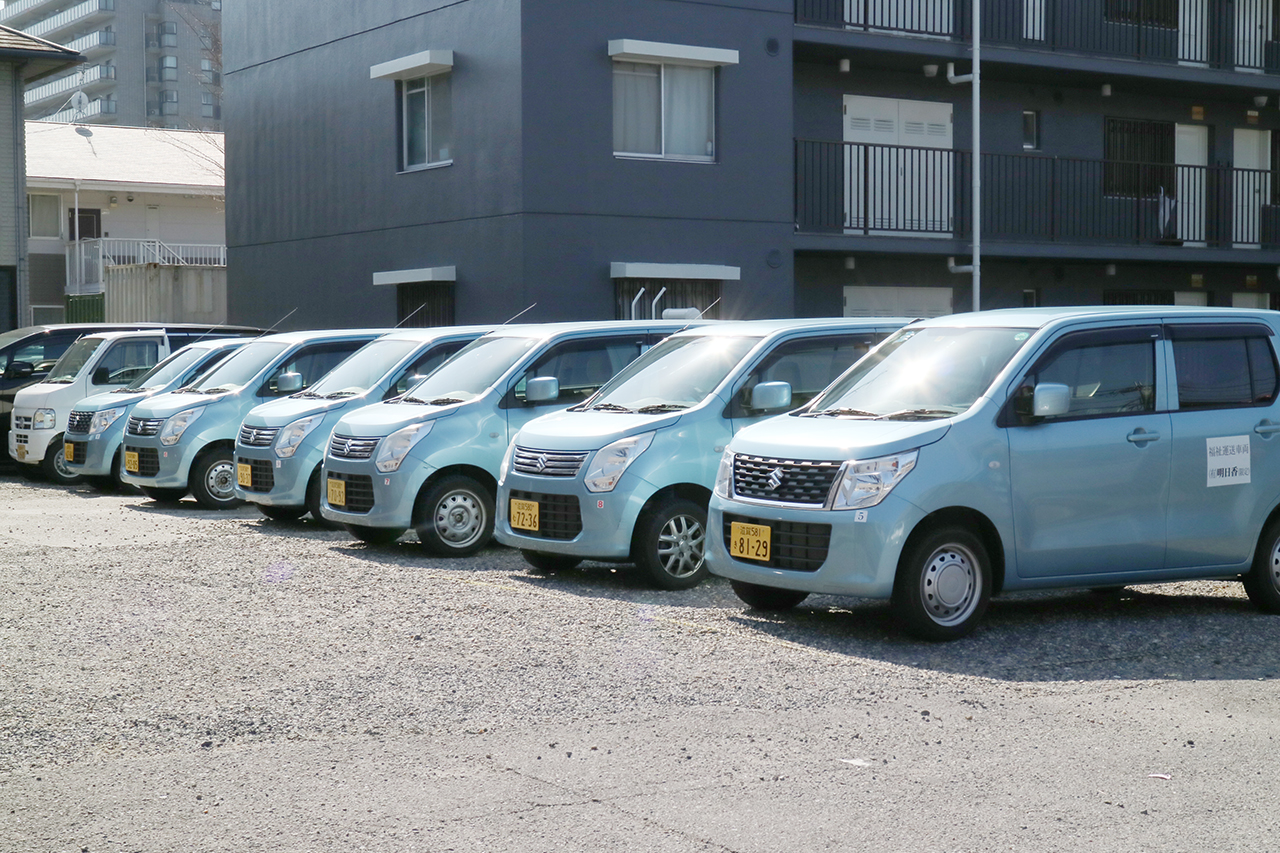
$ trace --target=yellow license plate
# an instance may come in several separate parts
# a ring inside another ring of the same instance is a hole
[[[252,472],[251,465],[247,463],[237,463],[237,484],[244,487],[252,487]]]
[[[74,445],[70,442],[64,442],[64,458],[66,462],[74,462]]]
[[[340,507],[345,506],[345,481],[329,478],[327,481],[327,501],[331,506]]]
[[[764,525],[732,522],[728,547],[730,556],[737,558],[766,562],[770,561],[771,535],[771,528]]]
[[[510,503],[510,522],[513,529],[520,529],[535,532],[539,531],[539,506],[537,502],[511,498]]]
[[[126,451],[124,455],[124,468],[126,472],[133,473],[138,473],[140,469],[139,462],[139,456],[137,452],[131,451]]]
[[[16,447],[17,460],[25,460],[27,453],[27,449],[25,445],[19,444]]]

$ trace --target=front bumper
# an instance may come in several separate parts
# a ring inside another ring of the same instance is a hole
[[[323,461],[323,446],[311,446],[309,441],[303,443],[291,458],[278,458],[272,447],[252,447],[237,443],[235,449],[235,460],[238,478],[235,493],[238,498],[261,505],[299,507],[306,506],[306,492],[312,473]],[[242,465],[248,465],[249,483],[245,484],[239,480]]]
[[[40,463],[43,459],[54,438],[61,434],[58,430],[48,429],[10,429],[8,440],[9,444],[8,449],[9,456],[17,462],[34,465]]]
[[[925,516],[915,505],[890,495],[881,504],[863,511],[827,511],[754,504],[713,496],[710,502],[706,551],[707,564],[712,574],[765,586],[819,593],[883,599],[891,598],[899,557],[908,535]],[[733,520],[771,527],[771,559],[768,564],[729,556],[726,541]]]
[[[591,493],[585,487],[580,473],[573,477],[553,477],[529,475],[510,471],[499,491],[496,510],[495,536],[501,544],[525,550],[609,561],[630,560],[632,533],[639,514],[656,489],[642,478],[624,475],[611,493]],[[537,501],[539,509],[539,530],[535,532],[512,528],[510,521],[511,499]]]
[[[120,447],[123,436],[123,426],[113,424],[103,432],[94,435],[74,433],[65,433],[64,442],[73,445],[73,453],[64,459],[67,467],[79,474],[87,476],[107,476],[112,474],[112,464]]]
[[[335,523],[357,525],[366,527],[403,530],[412,526],[414,504],[421,486],[436,469],[418,460],[410,452],[397,472],[385,473],[378,471],[373,459],[355,460],[326,456],[324,460],[321,511],[324,518]],[[328,500],[328,482],[332,478],[345,483],[346,504],[341,507],[331,506]]]
[[[187,457],[191,447],[187,442],[179,441],[176,445],[168,446],[162,445],[158,437],[125,434],[122,444],[122,470],[121,479],[128,484],[143,487],[166,488],[187,488],[191,460]],[[132,452],[137,454],[138,471],[130,471],[127,466]]]

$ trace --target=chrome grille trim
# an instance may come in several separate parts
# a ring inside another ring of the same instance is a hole
[[[328,451],[330,455],[336,458],[362,460],[371,458],[381,438],[377,437],[370,438],[339,435],[335,433],[330,439]]]
[[[74,410],[69,414],[68,424],[66,432],[71,433],[84,434],[88,433],[91,425],[94,413],[82,411]]]
[[[556,477],[572,477],[576,476],[590,451],[557,451],[528,448],[517,446],[515,450],[512,464],[515,471],[523,474]]]
[[[12,424],[14,429],[23,429],[28,430],[32,429],[33,420],[32,416],[25,416],[15,415],[12,419]]]
[[[135,416],[131,416],[128,421],[126,432],[131,435],[144,436],[152,436],[157,435],[166,418],[144,418]]]
[[[744,454],[735,454],[733,468],[733,490],[735,496],[755,502],[770,504],[814,506],[826,506],[843,464],[839,461],[811,461],[752,456]]]
[[[280,428],[256,427],[242,424],[238,437],[238,443],[244,446],[253,447],[266,447],[271,445],[275,439]]]

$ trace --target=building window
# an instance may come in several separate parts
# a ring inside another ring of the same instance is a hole
[[[203,117],[218,118],[220,112],[216,97],[213,93],[205,92],[201,92],[201,114]]]
[[[1173,290],[1134,290],[1106,290],[1103,294],[1103,305],[1175,305],[1175,296]]]
[[[177,22],[161,22],[158,26],[158,39],[162,47],[177,47]]]
[[[1027,150],[1037,150],[1041,147],[1040,140],[1040,112],[1035,110],[1024,110],[1022,114],[1023,119],[1022,126],[1023,148]]]
[[[1175,29],[1178,27],[1179,0],[1105,0],[1105,20],[1114,23],[1137,24]]]
[[[178,77],[178,58],[175,56],[167,55],[160,58],[160,77],[161,81],[177,81]]]
[[[33,194],[28,196],[30,237],[38,237],[57,238],[61,237],[60,224],[60,200],[58,195]]]
[[[720,319],[722,282],[718,280],[615,278],[615,319],[631,319],[632,302],[639,296],[636,306],[636,319],[648,319],[653,300],[666,288],[656,312],[660,319],[664,308],[695,308],[704,312],[703,319]]]
[[[177,115],[179,110],[178,101],[178,91],[174,89],[166,89],[160,91],[161,109],[162,115]]]
[[[713,161],[715,157],[715,103],[716,69],[675,64],[615,61],[613,71],[614,125],[614,153],[626,156],[647,156],[682,160]]]
[[[401,170],[445,163],[451,162],[453,125],[452,121],[451,72],[424,77],[419,77],[396,82],[400,92],[400,122],[402,129]]]
[[[1170,122],[1112,118],[1107,118],[1105,126],[1104,155],[1104,191],[1106,195],[1133,197],[1157,197],[1163,190],[1166,195],[1174,195],[1175,124]]]
[[[434,282],[397,283],[397,327],[402,322],[405,327],[422,328],[453,325],[455,308],[453,284]]]
[[[200,73],[202,82],[214,85],[220,85],[220,77],[219,73],[215,67],[214,61],[210,59],[202,59],[200,62]]]

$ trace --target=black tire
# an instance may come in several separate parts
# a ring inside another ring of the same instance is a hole
[[[806,599],[810,593],[799,591],[765,586],[732,579],[731,586],[735,594],[752,609],[777,612],[793,609]]]
[[[187,492],[185,489],[152,487],[144,486],[140,489],[144,495],[157,503],[169,505],[174,505],[180,502],[182,498],[186,496]]]
[[[368,545],[374,546],[389,545],[395,543],[405,531],[392,528],[380,528],[346,523],[345,528],[355,538]]]
[[[200,454],[192,465],[189,478],[190,492],[200,506],[207,509],[229,509],[239,505],[243,502],[235,496],[236,473],[232,450],[228,448],[216,448]]]
[[[664,502],[645,512],[638,523],[632,546],[632,559],[654,586],[668,590],[683,590],[698,585],[709,573],[705,560],[705,548],[707,517],[706,507],[687,499],[676,499]]]
[[[321,466],[317,466],[308,483],[305,500],[307,510],[315,523],[325,529],[334,530],[340,529],[341,525],[324,517],[321,510],[324,494],[323,490],[325,485]]]
[[[494,525],[495,501],[489,490],[471,477],[456,474],[443,477],[428,487],[419,497],[414,516],[414,526],[423,547],[436,556],[467,556],[475,553],[491,541]]]
[[[83,477],[68,465],[65,460],[65,453],[64,434],[59,434],[48,447],[40,464],[40,468],[48,481],[60,485],[71,485],[81,482]]]
[[[1263,612],[1273,614],[1280,614],[1280,520],[1266,526],[1258,544],[1251,569],[1242,579],[1243,586],[1250,600]]]
[[[990,599],[991,581],[990,559],[980,538],[962,526],[945,526],[925,533],[909,541],[900,561],[893,591],[893,604],[908,631],[919,638],[934,641],[955,640],[971,632],[984,614]]]
[[[277,521],[296,521],[306,514],[307,510],[305,507],[283,506],[276,506],[256,504],[257,508],[266,518]]]
[[[582,562],[581,558],[564,555],[526,550],[520,550],[521,555],[528,565],[531,571],[538,573],[547,573],[571,570]]]

